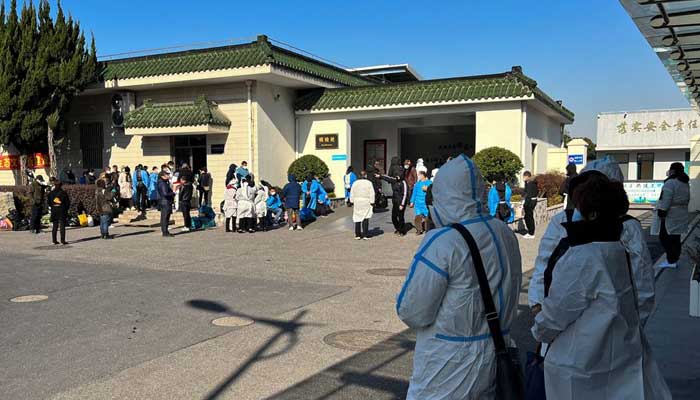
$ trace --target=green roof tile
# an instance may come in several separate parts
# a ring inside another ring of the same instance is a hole
[[[406,104],[434,103],[458,101],[483,100],[498,98],[512,98],[534,96],[565,117],[573,120],[574,114],[557,102],[553,100],[537,87],[537,82],[523,75],[519,67],[515,67],[512,71],[501,74],[408,82],[383,84],[367,86],[332,89],[317,89],[299,98],[295,105],[297,111],[307,111],[345,109]]]
[[[203,97],[199,97],[195,102],[184,103],[154,104],[147,100],[142,106],[126,114],[124,124],[126,128],[164,128],[188,126],[213,125],[227,127],[231,125],[230,121],[224,114],[219,111],[217,106],[213,103],[208,101]]]
[[[255,42],[239,45],[202,49],[109,61],[102,63],[101,76],[103,80],[138,78],[183,73],[198,72],[265,65],[273,65],[322,79],[348,86],[370,85],[374,82],[360,75],[294,52],[272,45],[265,36],[259,36]]]

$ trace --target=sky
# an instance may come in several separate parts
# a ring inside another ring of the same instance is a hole
[[[415,1],[292,1],[148,0],[134,1],[62,0],[63,9],[79,21],[83,29],[94,34],[99,55],[103,55],[210,41],[216,42],[232,39],[236,42],[252,41],[258,33],[266,35],[347,67],[409,62],[425,79],[505,72],[517,64],[552,98],[562,100],[576,115],[574,124],[567,127],[572,136],[594,137],[598,112],[690,107],[688,103],[619,2],[612,0],[562,0],[514,1],[509,0]]]

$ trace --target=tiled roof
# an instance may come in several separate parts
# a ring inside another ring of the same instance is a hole
[[[317,89],[298,99],[295,105],[296,110],[303,111],[344,109],[419,104],[425,104],[501,98],[514,98],[532,96],[542,101],[565,117],[573,120],[574,114],[557,102],[553,100],[537,87],[537,82],[523,75],[519,67],[514,67],[512,71],[501,74],[398,83],[359,87],[332,89]]]
[[[247,44],[194,50],[103,62],[102,78],[106,80],[148,77],[193,72],[199,72],[246,67],[252,67],[269,64],[284,68],[348,86],[369,85],[372,81],[357,74],[271,44],[266,37],[261,35],[256,41]]]
[[[188,126],[213,125],[227,127],[231,125],[230,121],[225,115],[220,112],[215,104],[208,101],[202,97],[193,102],[185,103],[153,104],[148,100],[140,107],[126,114],[124,124],[126,128],[164,128]]]

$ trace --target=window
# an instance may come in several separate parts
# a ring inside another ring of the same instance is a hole
[[[653,180],[654,174],[654,153],[637,153],[637,180]]]
[[[104,167],[103,162],[103,149],[104,145],[103,132],[103,125],[99,122],[93,123],[80,123],[80,146],[82,154],[82,166],[86,169],[101,169]]]

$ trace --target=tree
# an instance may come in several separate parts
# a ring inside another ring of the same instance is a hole
[[[295,178],[299,181],[306,179],[310,175],[317,175],[323,178],[328,175],[329,170],[326,164],[319,158],[313,155],[305,155],[294,161],[288,168],[288,174],[294,175]]]
[[[515,182],[519,172],[523,169],[523,165],[519,157],[512,152],[506,149],[498,147],[490,147],[482,150],[474,155],[473,160],[480,170],[484,178],[490,183],[496,181],[503,180],[507,182]]]
[[[0,59],[0,143],[14,145],[22,156],[22,173],[26,167],[26,155],[31,152],[49,150],[50,175],[56,176],[56,161],[54,147],[56,140],[55,134],[62,129],[62,117],[68,109],[73,98],[90,83],[96,80],[97,74],[96,52],[93,38],[90,50],[86,49],[85,37],[78,24],[70,16],[67,20],[59,1],[55,20],[51,18],[48,0],[40,0],[38,12],[33,3],[25,4],[18,19],[16,0],[12,0],[10,14],[2,19]],[[4,16],[4,7],[0,12]]]

